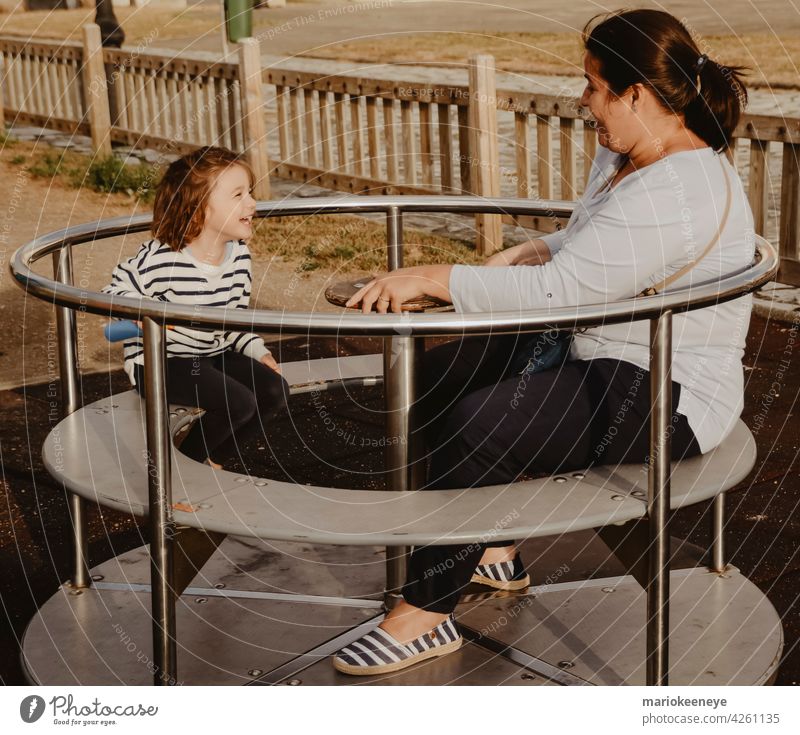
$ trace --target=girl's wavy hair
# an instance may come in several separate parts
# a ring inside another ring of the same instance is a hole
[[[595,16],[585,26],[582,37],[585,50],[598,61],[600,74],[615,95],[620,96],[634,84],[640,83],[650,88],[666,110],[683,116],[687,127],[717,151],[727,150],[731,145],[733,134],[747,101],[747,93],[742,78],[745,67],[720,65],[703,54],[687,29],[677,18],[664,11],[642,9],[621,11]]]
[[[241,166],[248,174],[251,187],[255,180],[253,170],[243,157],[225,148],[208,146],[198,149],[172,162],[164,174],[156,191],[151,231],[154,237],[177,252],[197,238],[203,229],[209,195],[218,175],[233,166]]]

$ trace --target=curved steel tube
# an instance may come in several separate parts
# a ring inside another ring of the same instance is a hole
[[[147,214],[72,227],[37,238],[15,252],[9,266],[18,284],[31,295],[58,304],[63,371],[67,367],[66,411],[75,410],[74,366],[65,366],[75,338],[71,308],[102,315],[145,321],[148,436],[153,594],[153,632],[157,685],[176,682],[175,600],[172,587],[171,556],[170,443],[165,432],[166,391],[164,381],[165,342],[162,327],[171,324],[307,335],[362,335],[386,337],[386,392],[392,396],[387,405],[400,436],[410,435],[410,406],[413,401],[414,344],[423,336],[537,331],[549,328],[571,328],[647,319],[651,320],[651,413],[648,497],[650,536],[647,596],[647,684],[668,684],[669,537],[667,531],[669,501],[670,445],[668,426],[671,402],[671,314],[717,304],[747,294],[775,277],[779,265],[776,250],[761,238],[757,243],[759,258],[752,267],[714,282],[651,297],[551,310],[510,311],[488,314],[406,314],[314,313],[193,307],[89,292],[71,286],[68,264],[72,246],[104,238],[148,230],[152,219]],[[386,214],[388,269],[402,266],[402,215],[406,212],[469,214],[481,213],[557,217],[569,217],[573,205],[567,202],[430,196],[322,198],[258,203],[257,217],[343,213],[382,213]],[[413,490],[418,486],[414,452],[405,450],[386,456],[393,490]],[[392,559],[387,552],[387,603],[397,597],[403,573],[401,548]],[[49,254],[55,254],[58,281],[34,274],[30,265]],[[82,581],[85,536],[82,522],[75,527],[75,578]],[[714,565],[722,565],[722,538],[715,539]],[[717,526],[721,526],[721,512],[716,513]],[[76,506],[76,518],[83,517]]]
[[[58,305],[80,307],[83,311],[106,316],[138,319],[149,317],[161,323],[198,327],[237,329],[283,334],[391,336],[401,334],[418,336],[493,333],[591,326],[658,317],[665,309],[675,313],[725,302],[755,289],[772,279],[777,271],[777,254],[765,240],[759,243],[760,261],[748,270],[706,285],[643,298],[550,310],[509,311],[486,314],[421,314],[410,317],[406,314],[315,313],[198,307],[95,293],[62,284],[33,272],[30,267],[33,262],[64,247],[148,229],[150,222],[148,214],[72,227],[43,236],[18,249],[10,263],[11,272],[21,287],[30,294]],[[413,197],[365,197],[324,198],[259,204],[257,213],[259,217],[340,213],[398,212],[493,213],[540,216],[556,212],[559,216],[569,214],[571,209],[566,202],[544,202],[537,204],[520,204],[521,200],[456,197],[417,196]]]

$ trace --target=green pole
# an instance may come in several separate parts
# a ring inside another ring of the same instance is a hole
[[[240,39],[252,36],[252,22],[253,0],[224,0],[227,34],[228,40],[233,43],[238,42]]]

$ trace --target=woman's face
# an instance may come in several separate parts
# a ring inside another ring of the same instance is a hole
[[[599,72],[599,62],[588,51],[584,56],[584,67],[587,84],[580,101],[581,106],[588,108],[597,125],[596,129],[599,144],[615,152],[625,153],[629,151],[641,131],[641,125],[631,107],[632,91],[628,90],[622,97],[618,97],[611,91]]]

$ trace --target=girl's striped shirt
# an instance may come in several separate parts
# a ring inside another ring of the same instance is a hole
[[[201,263],[184,250],[175,251],[155,238],[143,243],[133,257],[119,264],[113,271],[111,283],[102,289],[106,293],[123,296],[141,297],[181,304],[243,308],[248,308],[252,285],[250,252],[244,241],[229,241],[223,262],[217,267]],[[261,337],[251,333],[191,328],[177,326],[167,331],[167,358],[207,357],[217,355],[229,349],[242,353],[258,361],[270,352]],[[142,336],[124,341],[125,371],[134,385],[134,364],[144,364]]]

